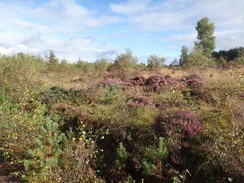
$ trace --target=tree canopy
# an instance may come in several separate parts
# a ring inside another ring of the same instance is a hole
[[[197,24],[196,29],[198,33],[197,37],[198,41],[194,44],[197,46],[202,46],[203,50],[205,55],[211,57],[212,53],[215,48],[215,38],[217,38],[213,35],[215,30],[215,26],[214,23],[210,23],[208,17],[205,17],[203,18],[197,22]]]

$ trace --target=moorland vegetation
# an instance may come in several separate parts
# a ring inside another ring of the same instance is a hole
[[[212,56],[209,51],[199,40],[194,49],[190,51],[184,46],[179,62],[175,61],[169,66],[164,65],[165,58],[154,55],[149,57],[148,64],[138,64],[138,60],[129,49],[118,55],[112,64],[103,58],[91,63],[80,60],[76,63],[70,63],[65,60],[59,60],[52,51],[46,58],[20,53],[10,56],[0,55],[0,182],[71,182],[124,183],[143,182],[147,183],[168,182],[178,183],[185,182],[243,182],[244,178],[243,160],[244,114],[244,54],[242,47],[229,50],[216,52],[211,48]]]

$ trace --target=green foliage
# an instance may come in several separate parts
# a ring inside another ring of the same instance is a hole
[[[214,23],[209,23],[209,21],[208,17],[205,17],[203,18],[197,22],[197,24],[196,29],[198,33],[197,38],[199,41],[200,42],[196,42],[196,46],[202,46],[203,50],[203,52],[207,57],[211,57],[212,55],[212,53],[215,48],[215,36],[213,36],[215,28],[215,27]]]
[[[162,174],[165,168],[164,160],[168,157],[169,153],[166,146],[165,141],[164,143],[165,139],[163,137],[159,137],[158,148],[152,149],[151,148],[151,152],[148,152],[148,157],[147,157],[142,160],[144,173],[149,175],[153,175],[159,178],[163,179]]]
[[[135,65],[137,66],[133,67],[137,70],[142,70],[146,68],[146,64],[144,63],[140,63],[138,64]]]
[[[181,51],[181,53],[179,61],[179,65],[182,66],[189,62],[189,57],[188,59],[189,55],[189,51],[188,48],[184,45],[183,44]]]
[[[117,73],[120,77],[125,78],[136,65],[138,60],[137,57],[134,56],[131,50],[127,49],[125,53],[118,54],[114,62],[114,64],[109,67],[109,70],[114,72]]]
[[[71,90],[66,90],[66,89],[54,86],[48,89],[44,89],[39,91],[40,92],[36,94],[35,97],[36,100],[41,102],[50,107],[54,104],[59,103],[72,103],[75,105],[81,104],[84,100],[84,94],[80,92],[70,89]]]
[[[74,64],[68,63],[68,61],[64,59],[62,59],[61,62],[55,65],[55,70],[53,71],[58,72],[65,74],[70,74],[79,73],[77,68],[76,68]]]
[[[213,57],[217,59],[217,63],[222,63],[223,61],[222,62],[223,58],[226,62],[234,61],[238,63],[243,63],[244,59],[244,48],[242,47],[238,47],[240,48],[235,48],[227,50],[221,50],[217,52],[215,50],[212,55],[213,55]]]
[[[20,98],[19,103],[16,104],[10,101],[6,101],[0,105],[0,125],[1,135],[0,133],[1,141],[1,146],[2,150],[5,154],[5,158],[11,161],[12,164],[19,165],[19,161],[23,159],[26,155],[27,150],[33,143],[32,137],[39,133],[39,129],[45,122],[45,117],[44,115],[46,108],[39,103],[33,100],[31,104],[26,101],[31,100],[31,96],[27,95]]]
[[[128,176],[126,180],[121,181],[118,183],[136,183],[136,181],[130,176]]]
[[[50,50],[48,58],[48,62],[52,68],[53,67],[55,67],[59,62],[57,57],[56,59],[56,55],[55,55],[53,50]]]
[[[235,182],[241,182],[243,175],[242,176],[243,168],[243,156],[242,158],[243,150],[243,127],[233,126],[223,127],[215,125],[208,124],[206,127],[205,133],[212,142],[204,143],[202,148],[207,154],[206,158],[208,163],[204,164],[205,171],[204,173],[208,174],[210,179],[215,176],[217,170],[219,173],[219,179],[225,180],[229,179],[229,178]]]
[[[186,63],[185,61],[184,64],[186,66],[198,66],[207,65],[214,62],[213,61],[213,60],[207,56],[204,52],[204,49],[201,44],[197,45],[192,49],[190,53],[187,57]]]
[[[166,147],[165,146],[164,139],[163,137],[159,137],[159,141],[158,148],[154,150],[153,151],[154,156],[158,157],[156,158],[160,158],[164,159],[168,156],[168,152]]]
[[[172,183],[181,183],[186,181],[186,178],[187,174],[191,175],[189,171],[187,170],[186,170],[181,173],[177,170],[172,169],[171,167],[168,171],[168,173],[171,178]]]
[[[198,33],[197,37],[198,41],[199,42],[195,42],[195,45],[193,49],[189,52],[189,50],[186,46],[182,46],[181,53],[179,61],[179,65],[182,66],[193,66],[206,65],[211,63],[214,61],[210,58],[212,57],[212,53],[215,48],[215,36],[213,36],[215,28],[214,24],[213,23],[209,23],[209,19],[206,17],[198,21],[197,24],[196,29]]]
[[[76,64],[75,67],[78,68],[81,72],[88,73],[94,73],[95,71],[94,63],[91,63],[79,60]]]
[[[121,100],[123,96],[118,84],[113,84],[105,86],[104,97],[101,98],[101,101],[107,104],[111,104],[113,103],[120,102],[120,100]]]
[[[220,57],[216,62],[219,64],[226,64],[227,63],[226,59],[222,56],[220,56]]]
[[[58,165],[58,159],[59,157],[63,152],[60,146],[60,143],[64,141],[65,137],[65,133],[60,133],[58,129],[59,126],[57,122],[56,123],[57,119],[48,119],[48,117],[46,122],[41,129],[40,132],[35,140],[36,143],[32,148],[28,149],[28,153],[32,159],[28,159],[24,160],[24,165],[27,172],[28,181],[32,182],[33,181],[45,181],[49,180],[50,182],[50,176],[53,172],[53,168],[54,170]]]
[[[107,71],[109,67],[109,66],[112,64],[108,62],[107,59],[103,58],[99,58],[101,59],[97,59],[94,63],[94,65],[96,72],[103,72]]]
[[[1,56],[0,59],[0,86],[5,86],[5,92],[9,95],[17,99],[19,94],[27,90],[32,91],[40,89],[41,86],[43,86],[43,83],[41,79],[42,77],[42,72],[46,71],[47,68],[43,59],[39,57],[36,57],[28,55],[21,53],[17,54],[19,55],[11,56]]]
[[[164,63],[166,59],[163,57],[161,57],[156,55],[152,55],[148,58],[147,63],[147,67],[150,68],[159,68],[165,65],[164,64]]]
[[[126,150],[125,146],[124,148],[122,141],[121,143],[120,141],[119,146],[117,149],[117,154],[118,158],[115,162],[116,169],[117,167],[119,170],[124,169],[126,165],[125,165],[127,157],[128,158]]]
[[[0,94],[0,103],[4,103],[11,100],[11,97],[10,96],[6,94],[5,87],[5,86],[4,84],[1,88],[2,90]]]

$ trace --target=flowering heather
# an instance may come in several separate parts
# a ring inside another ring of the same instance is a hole
[[[153,100],[145,96],[144,96],[138,95],[140,96],[136,96],[134,99],[130,100],[127,102],[130,107],[140,107],[153,108],[155,105]]]
[[[199,121],[196,115],[185,111],[174,111],[176,112],[172,112],[168,117],[163,116],[159,116],[157,120],[157,127],[162,130],[167,134],[170,134],[166,131],[168,130],[171,132],[169,133],[175,132],[177,131],[186,133],[184,134],[193,136],[198,134],[202,131],[203,127],[202,123]]]
[[[165,83],[166,85],[167,82],[165,78],[165,76],[161,75],[155,75],[151,76],[146,80],[145,85],[153,85],[157,84],[161,82],[161,83]]]
[[[200,87],[205,86],[205,84],[204,80],[199,77],[200,76],[195,75],[191,75],[187,77],[180,80],[181,83],[186,86],[196,88],[196,87]]]
[[[105,80],[102,82],[103,87],[104,86],[108,86],[112,85],[119,84],[119,81],[116,79],[109,78]]]
[[[171,76],[158,75],[154,75],[152,76],[151,76],[146,80],[145,85],[150,85],[154,86],[154,92],[161,90],[165,85],[171,85],[175,83],[175,81],[173,80]]]
[[[138,76],[134,78],[133,78],[129,81],[132,83],[130,84],[137,85],[141,86],[145,84],[146,79],[142,76]]]

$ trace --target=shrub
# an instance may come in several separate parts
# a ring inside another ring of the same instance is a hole
[[[71,131],[68,131],[67,139],[64,144],[63,152],[59,160],[59,165],[56,176],[61,178],[57,181],[66,182],[103,182],[97,175],[95,169],[96,165],[96,161],[97,155],[99,150],[97,148],[95,138],[92,137],[93,133],[89,131],[84,123],[81,123],[79,127],[78,134]]]
[[[162,115],[158,116],[157,121],[156,119],[155,129],[159,136],[163,136],[163,137],[167,138],[169,144],[168,148],[170,153],[171,153],[171,161],[175,164],[181,165],[183,163],[182,159],[184,155],[183,150],[185,149],[189,149],[191,144],[190,138],[202,132],[203,126],[199,120],[198,120],[197,116],[191,113],[184,111],[175,111],[170,113],[166,116],[167,115]]]
[[[199,120],[196,115],[185,111],[175,111],[170,114],[169,117],[161,116],[158,117],[157,121],[157,125],[159,128],[160,129],[164,131],[163,133],[166,133],[163,135],[170,133],[180,132],[184,135],[188,135],[193,136],[198,134],[202,131],[203,127],[202,123]]]
[[[93,73],[95,72],[95,68],[94,63],[90,63],[86,61],[78,61],[75,66],[77,68],[81,71],[79,72],[83,72],[87,74],[88,73]]]
[[[0,59],[0,86],[5,86],[5,91],[11,96],[15,99],[19,98],[19,94],[27,90],[32,92],[36,91],[42,87],[43,85],[42,76],[42,72],[46,71],[46,64],[43,59],[21,53],[21,54],[16,55],[12,56],[1,56]]]
[[[152,55],[148,58],[147,63],[148,63],[147,66],[149,68],[159,68],[163,66],[166,59],[163,57],[161,57],[156,55]]]
[[[107,87],[112,85],[116,85],[117,84],[118,85],[119,84],[119,80],[110,78],[107,79],[102,82],[103,87],[104,86]]]
[[[164,85],[172,84],[174,82],[171,76],[158,75],[154,75],[152,76],[151,76],[146,80],[145,85],[151,85],[155,84]]]
[[[122,92],[119,87],[119,86],[116,81],[116,83],[114,84],[106,85],[105,88],[103,95],[103,97],[99,100],[107,104],[111,104],[116,102],[120,102],[123,98],[123,96]]]
[[[78,105],[84,101],[84,94],[80,91],[79,91],[72,89],[66,90],[68,89],[61,88],[55,86],[48,89],[46,89],[40,90],[38,94],[36,94],[35,99],[48,106],[49,107],[57,103],[61,103],[70,102],[74,104],[74,105]]]
[[[107,71],[109,67],[109,66],[112,64],[108,62],[107,59],[103,58],[99,58],[101,59],[97,59],[94,63],[95,68],[96,72],[103,72]]]
[[[206,84],[203,79],[196,75],[191,75],[187,77],[180,80],[181,83],[184,87],[184,85],[191,88],[197,88],[205,86]]]
[[[114,62],[114,64],[109,67],[109,71],[111,71],[115,73],[121,77],[123,79],[127,78],[132,70],[136,65],[138,59],[136,58],[138,57],[133,56],[133,54],[131,50],[127,49],[125,53],[121,53],[121,54],[117,56]]]
[[[166,173],[165,159],[167,158],[169,153],[165,143],[165,139],[161,137],[159,137],[158,147],[154,149],[150,149],[151,152],[147,152],[146,155],[149,155],[143,158],[145,159],[142,159],[143,169],[144,174],[145,174],[156,177],[158,180],[162,180],[160,181],[167,179],[162,175]]]
[[[6,158],[10,160],[14,164],[18,164],[19,160],[26,156],[26,151],[33,143],[32,137],[36,135],[39,131],[40,126],[42,126],[45,122],[45,116],[46,108],[39,103],[35,104],[33,103],[30,111],[25,109],[26,103],[23,102],[25,101],[21,101],[20,104],[16,104],[8,102],[6,102],[0,106],[0,117],[1,143],[2,149],[6,154]]]
[[[145,85],[148,86],[153,87],[153,90],[154,92],[159,91],[165,86],[168,85],[173,85],[175,82],[172,78],[171,76],[157,75],[152,75],[154,76],[150,76],[145,82]]]
[[[214,62],[214,60],[205,54],[204,51],[203,47],[200,45],[196,45],[191,51],[189,55],[187,55],[187,59],[184,63],[184,66],[196,66],[207,65]]]
[[[136,85],[143,86],[145,83],[146,79],[142,76],[139,76],[135,77],[131,79],[130,78],[131,85],[132,83],[135,87]]]
[[[65,136],[65,134],[58,131],[58,123],[48,118],[46,123],[45,123],[41,129],[40,133],[38,134],[36,140],[35,138],[36,143],[33,147],[28,149],[28,154],[29,154],[31,158],[24,160],[24,165],[27,172],[27,180],[30,182],[36,181],[40,182],[53,181],[54,177],[50,176],[54,173],[54,169],[58,167],[58,161],[59,157],[63,152],[59,144],[64,140]],[[58,178],[59,177],[54,178],[57,180]]]

